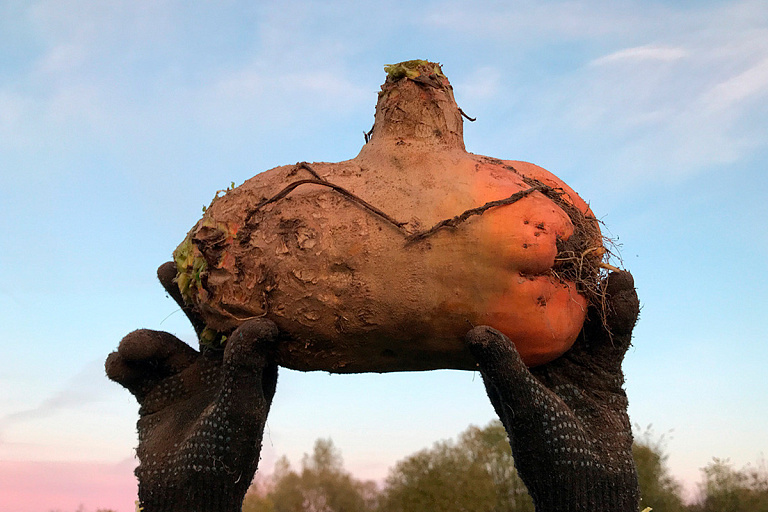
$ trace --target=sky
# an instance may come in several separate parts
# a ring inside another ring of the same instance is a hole
[[[768,452],[768,327],[768,273],[764,262],[768,249],[768,3],[761,0],[394,1],[389,2],[284,0],[278,2],[52,1],[0,1],[0,214],[4,222],[0,246],[0,319],[3,325],[0,393],[0,512],[133,510],[137,404],[127,392],[104,377],[103,360],[126,333],[141,327],[170,331],[193,345],[195,334],[155,279],[155,269],[169,257],[216,192],[270,168],[300,161],[342,161],[356,156],[371,125],[384,65],[411,59],[437,60],[454,86],[457,102],[476,122],[465,125],[465,144],[472,153],[536,163],[555,173],[586,199],[618,246],[622,265],[634,274],[643,309],[625,365],[631,422],[664,438],[670,469],[691,494],[711,457],[729,458],[737,468],[756,461]],[[360,478],[382,480],[395,462],[439,440],[454,437],[470,424],[484,426],[494,418],[478,373],[455,371],[344,376],[283,370],[266,431],[260,472],[268,476],[281,454],[297,464],[317,438],[332,438],[350,471]]]

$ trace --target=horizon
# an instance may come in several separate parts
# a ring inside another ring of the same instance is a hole
[[[100,509],[121,510],[105,502],[112,496],[117,501],[131,503],[136,499],[137,487],[133,472],[137,462],[132,456],[116,463],[80,462],[24,462],[11,465],[4,461],[0,461],[0,482],[4,482],[5,490],[12,489],[12,493],[2,495],[11,503],[29,503],[30,497],[36,494],[39,486],[56,495],[68,494],[69,507],[48,506],[41,508],[16,508],[12,510],[44,510],[59,512],[91,512]],[[316,438],[299,459],[288,459],[291,470],[301,466],[305,457],[310,456],[315,443],[320,440],[330,440],[342,460],[343,468],[356,480],[374,482],[379,490],[386,488],[386,478],[399,462],[424,450],[433,449],[438,443],[445,442],[455,443],[461,434],[467,431],[470,427],[487,428],[491,423],[484,425],[470,425],[450,438],[435,440],[430,444],[393,462],[383,477],[366,479],[348,470],[343,453],[332,438]],[[262,458],[262,462],[254,480],[258,492],[268,491],[275,476],[275,468],[284,454],[271,453],[267,458]],[[651,447],[660,455],[667,457],[671,455],[666,449],[666,437],[669,433],[658,434],[648,425],[638,433],[636,424],[633,428],[636,442]],[[686,504],[695,503],[699,496],[704,474],[703,466],[700,470],[700,479],[692,486],[682,485],[680,496]],[[734,467],[735,471],[751,467],[764,467],[765,458],[759,457],[741,467]],[[87,484],[81,487],[83,494],[78,498],[67,491],[75,481]],[[61,473],[66,473],[69,477],[68,481],[61,482]],[[675,474],[669,474],[676,482],[684,484]],[[29,483],[34,477],[36,486],[30,488]],[[266,467],[265,460],[270,460],[270,468]],[[86,502],[93,503],[91,507],[84,506]],[[95,482],[96,487],[87,488]],[[714,461],[714,456],[707,464]]]

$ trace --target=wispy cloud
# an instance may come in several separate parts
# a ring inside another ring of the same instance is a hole
[[[499,94],[503,88],[501,81],[502,79],[502,74],[498,67],[484,66],[474,71],[470,76],[463,77],[453,83],[457,93],[464,97],[469,97],[478,100],[488,100],[493,98]]]
[[[543,135],[529,129],[531,141],[552,144],[554,139],[578,149],[576,154],[591,158],[591,172],[600,175],[612,189],[624,185],[629,191],[639,180],[651,183],[682,179],[749,156],[758,148],[768,146],[768,30],[768,9],[765,3],[745,0],[722,6],[702,7],[696,10],[655,7],[646,12],[644,8],[618,3],[602,14],[600,2],[581,3],[579,26],[611,24],[600,31],[563,31],[559,35],[593,48],[604,48],[603,53],[592,56],[573,69],[552,70],[555,81],[525,88],[528,102],[539,107],[538,127],[548,132]],[[556,2],[543,4],[554,12],[561,4]],[[541,38],[523,42],[529,46],[543,43]],[[513,98],[521,92],[508,89],[508,96]],[[541,16],[538,20],[546,27],[551,23]],[[589,50],[576,55],[589,56]],[[551,126],[559,126],[552,134]]]
[[[0,90],[0,136],[6,140],[13,135],[16,128],[22,120],[24,114],[28,109],[27,102],[24,97],[7,90]]]
[[[579,40],[601,38],[622,33],[637,25],[633,10],[618,2],[590,1],[552,1],[544,2],[529,0],[511,3],[500,2],[490,4],[479,10],[475,2],[459,0],[431,7],[426,22],[441,29],[471,35],[478,38],[520,42],[527,49],[544,40]],[[665,9],[652,5],[643,5],[646,18],[656,15]]]
[[[90,362],[68,381],[63,387],[35,406],[6,414],[0,418],[0,434],[8,427],[22,423],[52,416],[62,411],[72,408],[80,408],[86,405],[104,400],[109,396],[113,389],[102,384],[105,382],[103,361],[96,360]]]
[[[716,109],[723,109],[731,107],[743,102],[758,100],[768,95],[768,56],[746,70],[719,83],[703,95],[702,100]]]
[[[678,60],[687,56],[688,52],[686,49],[678,47],[668,47],[656,45],[645,45],[642,46],[624,49],[596,59],[589,64],[594,65],[602,65],[620,62],[633,62],[645,60],[670,62]]]
[[[150,7],[127,2],[116,2],[107,7],[81,6],[82,2],[42,2],[29,8],[28,17],[38,36],[39,50],[29,65],[4,71],[14,79],[0,82],[0,148],[69,151],[86,143],[136,144],[136,139],[156,140],[190,127],[198,127],[200,134],[211,127],[237,132],[246,128],[276,129],[259,119],[288,124],[298,121],[294,113],[302,111],[342,111],[356,106],[369,92],[351,80],[347,60],[352,46],[334,35],[307,31],[301,24],[312,24],[314,15],[330,16],[317,5],[278,9],[265,6],[243,14],[244,21],[237,19],[236,10],[228,11],[231,24],[253,22],[248,31],[228,39],[226,34],[208,34],[216,25],[208,23],[185,32],[179,29],[189,23],[180,10],[170,9],[162,2]],[[220,58],[197,37],[216,36]],[[219,11],[196,15],[215,17]],[[255,9],[239,6],[244,12]]]
[[[440,29],[472,40],[480,60],[488,51],[500,72],[498,93],[487,102],[505,102],[510,117],[498,119],[513,127],[488,135],[503,144],[510,139],[534,154],[549,156],[553,148],[574,148],[564,161],[590,160],[589,172],[612,189],[623,187],[630,191],[640,180],[649,183],[684,179],[723,164],[749,157],[758,148],[768,146],[768,103],[765,99],[768,85],[768,3],[749,0],[693,7],[592,0],[585,2],[568,1],[497,3],[479,10],[468,1],[457,0],[432,10],[427,22]],[[507,45],[507,54],[493,53],[500,43]],[[553,45],[562,49],[563,58],[553,58]],[[524,127],[513,126],[515,119],[526,119]]]

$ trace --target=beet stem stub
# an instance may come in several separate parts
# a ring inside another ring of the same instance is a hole
[[[438,63],[416,60],[385,67],[387,78],[381,89],[376,108],[374,125],[369,136],[369,143],[397,140],[433,144],[455,148],[465,149],[463,138],[463,121],[461,112],[454,98],[453,89]]]

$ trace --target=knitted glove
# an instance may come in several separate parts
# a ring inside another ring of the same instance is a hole
[[[225,350],[198,352],[167,332],[137,330],[123,338],[116,352],[109,355],[105,364],[108,377],[128,389],[136,398],[140,406],[137,426],[139,441],[137,453],[140,462],[135,472],[139,482],[139,501],[144,512],[240,512],[243,499],[257,468],[264,427],[277,382],[277,366],[272,361],[271,353],[277,336],[277,327],[267,319],[245,321],[230,337]],[[166,264],[157,271],[161,281],[171,295],[175,296],[172,280],[175,275],[173,264]],[[190,318],[197,329],[201,325],[198,318]]]
[[[627,412],[627,398],[623,388],[624,379],[621,367],[639,311],[639,305],[631,273],[615,272],[604,281],[607,309],[604,323],[597,308],[590,308],[585,326],[572,349],[555,361],[529,369],[522,363],[512,341],[498,331],[486,326],[474,328],[467,336],[469,347],[478,363],[488,395],[508,434],[516,466],[533,499],[537,512],[581,511],[598,512],[638,512],[639,493],[636,469],[632,456],[632,434]]]

